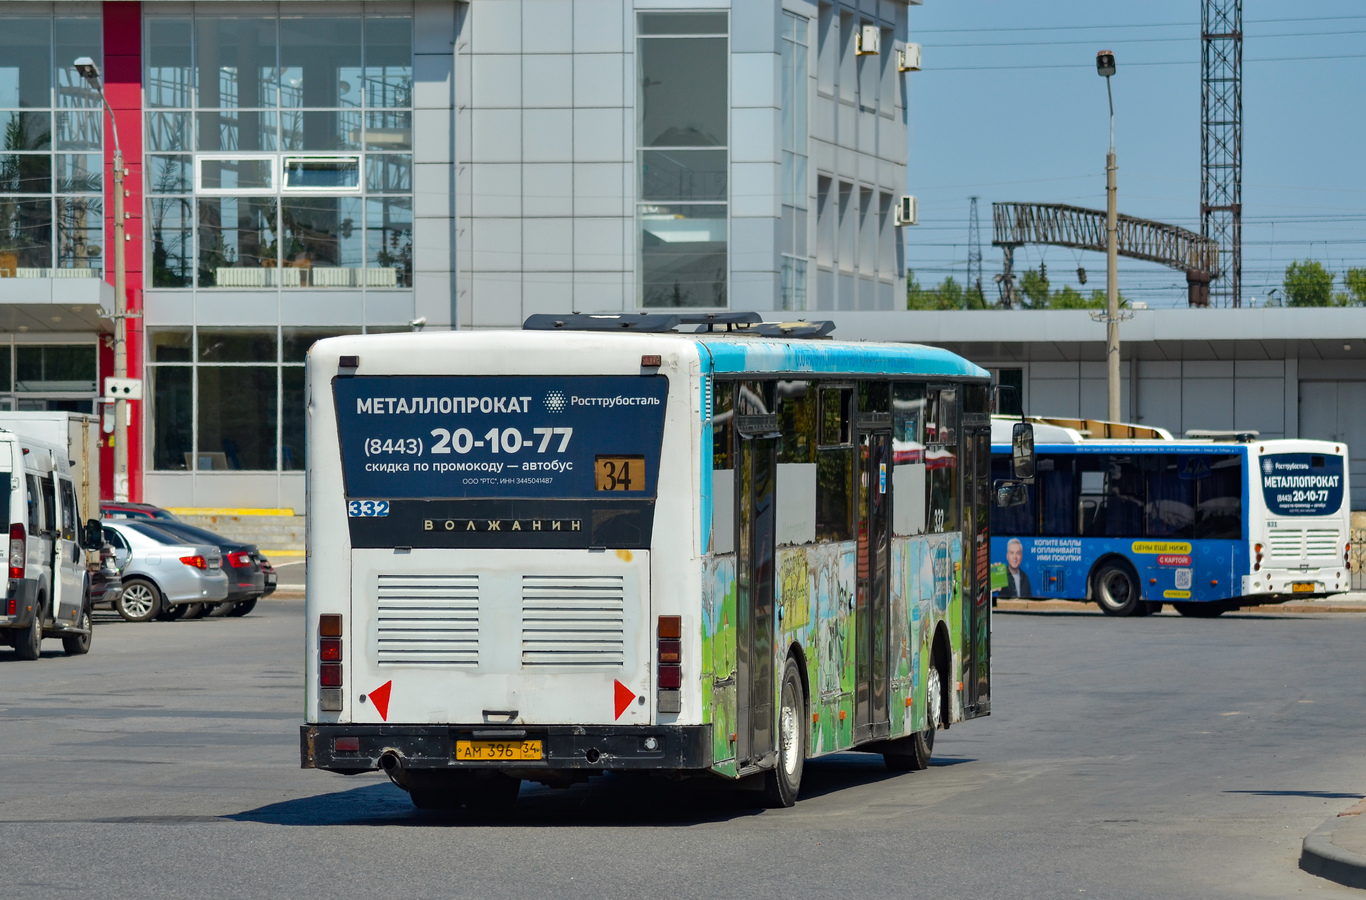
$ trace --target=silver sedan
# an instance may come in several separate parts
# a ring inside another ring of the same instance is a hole
[[[105,539],[112,545],[123,583],[123,593],[116,605],[118,613],[127,621],[146,621],[178,605],[222,601],[228,596],[229,581],[221,568],[221,550],[215,545],[182,541],[148,524],[128,519],[105,519],[102,523]]]

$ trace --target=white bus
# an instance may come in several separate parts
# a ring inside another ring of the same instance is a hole
[[[989,515],[990,469],[989,374],[952,353],[922,346],[821,341],[830,323],[761,324],[750,314],[532,317],[524,330],[344,337],[318,342],[308,356],[307,722],[301,728],[302,766],[351,773],[382,769],[424,809],[507,803],[523,779],[563,785],[606,771],[640,770],[762,780],[770,804],[792,805],[806,758],[853,748],[881,752],[894,770],[927,766],[936,729],[990,711]],[[706,332],[676,330],[703,321]]]

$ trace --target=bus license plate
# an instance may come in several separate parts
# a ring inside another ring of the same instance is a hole
[[[1293,584],[1292,589],[1293,592],[1313,592],[1315,588],[1315,584],[1311,582],[1298,582]]]
[[[456,760],[463,761],[539,760],[543,758],[542,742],[538,740],[525,740],[521,741],[456,741]]]

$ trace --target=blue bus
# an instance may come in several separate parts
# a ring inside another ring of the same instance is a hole
[[[991,506],[992,591],[993,597],[1095,601],[1108,616],[1143,616],[1171,603],[1182,616],[1211,617],[1236,608],[1328,595],[1349,589],[1349,523],[1347,445],[1309,440],[1258,440],[1255,434],[1216,435],[1210,439],[1175,440],[1164,430],[1089,421],[1034,418],[1037,471],[1017,506]],[[1009,434],[1013,419],[993,419],[993,482],[1012,478]],[[1091,437],[1120,430],[1129,437]]]

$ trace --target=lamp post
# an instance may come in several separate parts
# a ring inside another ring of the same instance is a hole
[[[124,168],[115,115],[108,102],[101,84],[98,66],[90,57],[80,57],[72,65],[98,94],[111,122],[115,146],[113,166],[114,194],[113,213],[114,231],[115,299],[114,378],[128,379],[126,331],[127,309],[125,211]],[[114,499],[124,501],[129,499],[128,400],[115,399],[114,461]]]
[[[1116,178],[1117,168],[1114,141],[1114,112],[1110,78],[1115,72],[1115,59],[1112,51],[1104,50],[1097,53],[1097,73],[1106,79],[1110,113],[1110,142],[1106,164],[1107,186],[1107,216],[1106,220],[1107,248],[1107,311],[1105,319],[1107,327],[1107,354],[1108,420],[1114,422],[1121,420],[1121,395],[1117,253],[1117,189]]]

